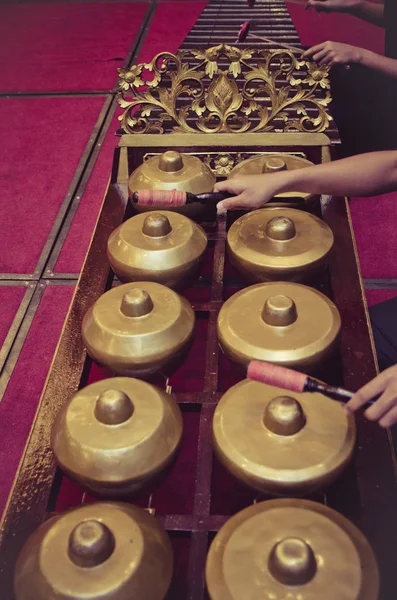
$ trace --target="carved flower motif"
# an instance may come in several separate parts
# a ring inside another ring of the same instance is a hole
[[[302,83],[306,83],[310,86],[320,85],[322,88],[327,89],[329,88],[329,82],[328,78],[329,68],[326,66],[320,66],[312,62],[307,63],[308,69],[308,76],[302,80]]]
[[[214,161],[215,171],[217,175],[222,176],[230,175],[229,174],[234,165],[234,161],[229,154],[219,154]]]
[[[140,76],[142,72],[143,68],[143,64],[138,65],[133,65],[130,69],[126,69],[122,68],[118,69],[119,75],[119,89],[127,91],[131,89],[140,87],[144,85],[144,83]]]

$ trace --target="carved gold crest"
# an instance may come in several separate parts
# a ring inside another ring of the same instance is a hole
[[[150,63],[131,66],[129,70],[119,69],[119,85],[118,102],[125,112],[119,117],[125,133],[159,134],[171,131],[175,132],[234,133],[280,131],[321,132],[327,129],[331,118],[326,109],[331,100],[329,88],[328,69],[306,61],[298,60],[290,50],[241,49],[223,44],[212,48],[196,50],[181,50],[175,55],[167,52],[159,53]]]

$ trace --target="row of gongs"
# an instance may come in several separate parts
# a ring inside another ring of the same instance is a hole
[[[230,227],[227,237],[228,254],[232,263],[248,283],[256,283],[266,281],[309,281],[325,268],[333,242],[333,234],[325,222],[310,213],[296,209],[268,207],[248,213],[240,218]],[[183,215],[167,211],[156,211],[149,214],[141,214],[131,218],[113,232],[108,240],[108,257],[113,270],[122,282],[141,281],[153,281],[178,290],[185,288],[197,277],[207,246],[207,236],[200,226]]]
[[[340,315],[335,305],[325,295],[314,289],[297,283],[281,282],[268,282],[248,287],[236,293],[223,304],[217,319],[217,334],[221,348],[231,361],[245,367],[252,360],[260,360],[296,368],[305,372],[310,371],[325,361],[337,347],[341,326]],[[82,336],[87,351],[96,362],[119,375],[145,378],[156,373],[168,374],[181,364],[193,339],[195,320],[195,313],[187,300],[169,288],[160,284],[146,281],[120,285],[103,294],[87,312],[82,322]]]
[[[305,500],[282,499],[263,502],[251,506],[232,517],[220,530],[211,544],[206,563],[206,583],[211,600],[260,600],[266,599],[333,600],[377,600],[379,596],[379,575],[375,558],[367,541],[357,528],[340,514],[323,505]],[[96,503],[79,508],[48,520],[32,535],[23,548],[16,565],[14,583],[16,600],[154,600],[164,600],[173,577],[173,553],[170,539],[155,518],[144,510],[123,503]]]
[[[84,342],[91,357],[118,374],[143,377],[178,366],[192,339],[195,315],[187,301],[169,288],[184,288],[197,275],[208,242],[201,227],[178,214],[159,210],[149,215],[139,215],[120,226],[108,240],[109,263],[122,281],[134,281],[105,293],[86,314],[82,330]],[[256,504],[229,520],[213,541],[207,561],[207,584],[212,600],[275,598],[293,593],[305,600],[320,596],[345,600],[375,600],[378,595],[378,574],[375,560],[366,540],[346,519],[326,507],[302,500],[279,500]],[[26,544],[17,563],[15,580],[16,600],[51,598],[90,598],[162,600],[166,593],[172,576],[172,554],[169,539],[151,516],[133,506],[101,503],[71,511],[44,524]],[[246,380],[230,389],[219,402],[213,420],[214,449],[220,461],[237,478],[261,492],[302,494],[330,483],[350,461],[355,440],[354,420],[345,416],[338,405],[322,396],[309,399],[306,394],[284,396],[281,390]],[[132,494],[144,487],[151,486],[175,459],[182,436],[182,419],[178,406],[168,394],[138,379],[120,377],[95,383],[78,392],[57,416],[52,433],[52,446],[60,468],[87,488],[106,496]],[[226,301],[218,318],[218,341],[231,360],[244,365],[254,357],[308,370],[320,362],[335,348],[341,323],[336,307],[321,293],[301,285],[278,282],[251,286]],[[334,238],[324,222],[305,212],[280,208],[252,212],[235,222],[227,234],[230,260],[248,282],[275,280],[301,281],[310,278],[325,266]],[[193,160],[170,153],[146,162],[130,179],[130,191],[144,187],[169,189],[164,184],[168,177],[171,186],[198,193],[212,189],[208,171]],[[262,171],[284,168],[277,159],[262,159]],[[241,168],[258,171],[256,158]]]
[[[238,292],[224,304],[218,318],[218,336],[221,347],[232,361],[245,365],[252,359],[264,360],[308,370],[324,360],[336,346],[340,329],[340,319],[337,309],[330,300],[317,291],[293,282],[312,277],[325,266],[333,243],[333,234],[325,223],[309,213],[287,208],[266,208],[243,216],[234,223],[228,233],[228,249],[232,262],[248,281],[266,281]],[[201,227],[183,215],[164,211],[135,216],[119,227],[109,238],[108,253],[110,264],[121,280],[129,282],[105,293],[86,314],[82,329],[84,343],[91,356],[102,365],[121,375],[146,377],[160,371],[166,374],[181,363],[192,339],[195,317],[189,303],[172,289],[183,287],[195,277],[205,254],[207,239]]]
[[[352,456],[356,438],[354,417],[346,415],[339,404],[320,394],[294,393],[286,396],[281,389],[245,379],[229,389],[222,397],[215,410],[213,421],[213,444],[216,455],[229,472],[248,486],[267,494],[306,494],[330,484],[348,464]],[[51,444],[57,463],[68,476],[95,493],[106,497],[131,495],[144,489],[153,489],[175,459],[182,439],[183,425],[180,409],[173,398],[162,390],[146,382],[132,378],[117,377],[99,381],[78,391],[58,413],[52,429]]]

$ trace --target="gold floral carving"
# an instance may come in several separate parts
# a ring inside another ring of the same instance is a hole
[[[166,52],[160,53],[148,64],[133,65],[130,69],[119,69],[118,101],[124,112],[119,118],[125,133],[159,134],[168,131],[178,132],[231,133],[279,131],[321,132],[327,129],[331,118],[327,111],[327,106],[331,100],[329,88],[328,69],[309,62],[300,60],[289,50],[240,49],[223,44],[212,48],[196,50],[181,50],[176,55]]]

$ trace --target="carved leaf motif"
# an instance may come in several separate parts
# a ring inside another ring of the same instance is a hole
[[[294,131],[320,132],[327,128],[331,119],[326,108],[331,100],[329,89],[328,69],[298,59],[288,50],[260,50],[242,49],[222,44],[215,47],[200,50],[183,50],[175,54],[164,52],[159,54],[148,64],[135,65],[128,70],[119,69],[119,88],[118,101],[124,112],[120,118],[123,130],[129,133],[163,133],[165,128],[187,132],[197,132]],[[193,56],[196,64],[189,66],[189,60]],[[220,70],[218,65],[226,63],[225,70]],[[266,98],[265,104],[259,102],[259,98]]]
[[[209,110],[220,114],[221,115],[225,115],[229,112],[239,109],[242,103],[242,98],[239,92],[237,85],[234,81],[229,79],[225,73],[221,72],[217,79],[209,86],[208,93],[206,100],[206,104]]]

